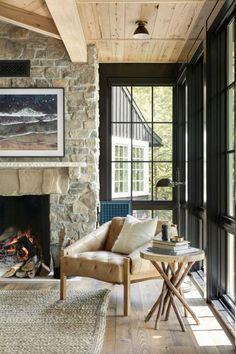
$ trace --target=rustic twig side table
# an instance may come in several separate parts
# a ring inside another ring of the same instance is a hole
[[[176,297],[182,304],[184,309],[184,314],[187,318],[187,313],[189,312],[197,324],[200,324],[199,320],[186,301],[182,290],[181,285],[194,263],[197,261],[203,260],[205,255],[203,250],[200,249],[195,252],[189,253],[182,255],[168,255],[156,253],[148,251],[141,251],[141,257],[151,262],[160,274],[163,279],[163,284],[160,296],[158,298],[149,312],[145,319],[146,322],[149,321],[156,309],[158,309],[155,324],[155,329],[158,329],[160,321],[161,315],[165,315],[165,320],[168,320],[171,308],[172,306],[181,327],[182,331],[187,331],[175,301]]]

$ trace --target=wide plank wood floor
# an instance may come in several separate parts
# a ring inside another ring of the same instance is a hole
[[[187,332],[183,333],[175,316],[172,310],[169,321],[165,321],[161,320],[159,331],[154,330],[155,314],[148,323],[144,323],[144,318],[159,294],[161,287],[161,280],[153,280],[135,284],[132,285],[131,295],[132,303],[132,309],[129,317],[123,317],[123,297],[122,286],[114,286],[91,279],[84,279],[77,278],[67,281],[70,288],[82,288],[86,289],[106,287],[112,290],[107,317],[107,323],[102,354],[199,354],[221,354],[236,353],[235,348],[224,330],[198,292],[193,285],[191,292],[186,294],[187,300],[200,319],[201,325],[196,325],[191,317],[183,319],[187,328]],[[29,280],[24,281],[20,281],[7,283],[0,281],[0,289],[41,289],[46,288],[59,290],[59,281],[53,280],[42,281],[38,282]]]

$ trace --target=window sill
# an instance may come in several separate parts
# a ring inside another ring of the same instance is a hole
[[[233,316],[227,308],[227,307],[222,304],[222,302],[217,299],[218,300],[211,300],[211,302],[209,304],[211,308],[212,308],[216,315],[222,322],[229,332],[232,337],[235,338],[235,320],[233,317]]]
[[[217,300],[210,300],[210,301],[209,305],[214,312],[216,316],[222,323],[229,333],[232,338],[235,338],[235,320],[232,313],[229,310],[220,300],[216,299]],[[206,299],[206,276],[203,271],[199,271],[191,272],[191,276],[190,277],[193,282],[199,291],[202,297]]]

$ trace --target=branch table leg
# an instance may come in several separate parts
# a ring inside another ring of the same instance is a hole
[[[177,288],[177,285],[176,285],[182,277],[182,275],[184,271],[185,267],[185,263],[179,263],[178,267],[173,276],[171,280],[172,284]],[[172,302],[170,301],[169,300],[168,304],[165,317],[165,321],[167,321],[169,318],[170,311]]]
[[[171,292],[170,297],[170,302],[173,308],[177,318],[180,324],[182,331],[185,332],[186,330],[186,328],[184,324],[178,309],[175,303],[174,298]]]
[[[175,295],[178,299],[191,315],[197,324],[199,324],[200,323],[198,319],[195,314],[185,300],[179,293],[178,287],[180,286],[185,276],[191,267],[193,263],[191,262],[188,263],[188,265],[179,281],[176,287],[173,285],[168,277],[158,264],[154,261],[151,261],[152,263],[156,268],[164,280],[166,284],[170,291],[172,291],[173,295]]]
[[[184,298],[185,298],[184,295],[184,293],[182,289],[181,290],[181,286],[179,289],[180,295]],[[188,312],[186,308],[184,306],[184,316],[187,317],[188,317]]]
[[[160,295],[154,304],[149,312],[145,318],[145,322],[148,322],[152,316],[158,306],[160,302],[164,287],[164,282],[165,284],[164,280],[163,283],[162,290]]]
[[[163,304],[164,299],[166,290],[167,287],[165,282],[164,281],[162,292],[160,296],[161,297],[160,300],[159,306],[156,318],[155,325],[155,329],[159,329],[159,324],[162,310]]]
[[[204,259],[205,255],[204,251],[199,249],[192,249],[180,255],[173,255],[166,253],[159,252],[158,249],[154,251],[146,250],[140,251],[140,257],[150,261],[157,270],[162,278],[163,282],[161,293],[149,312],[144,321],[148,321],[157,309],[157,313],[155,323],[155,329],[159,328],[160,320],[162,315],[165,315],[165,319],[168,320],[170,311],[172,306],[174,311],[183,332],[187,330],[186,329],[181,312],[176,300],[178,299],[184,310],[184,316],[187,317],[188,313],[192,316],[196,324],[201,324],[194,312],[188,304],[185,298],[181,285],[192,266],[196,262]]]

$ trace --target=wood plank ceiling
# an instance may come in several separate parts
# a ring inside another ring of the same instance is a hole
[[[214,8],[218,11],[225,1],[213,0],[161,0],[157,1],[135,0],[96,0],[0,0],[0,20],[11,23],[40,32],[46,35],[61,39],[64,43],[73,62],[86,62],[87,58],[86,51],[86,44],[94,43],[98,51],[98,59],[100,63],[124,62],[153,63],[168,63],[185,62],[188,54]],[[150,38],[146,40],[136,40],[132,36],[136,28],[136,20],[146,20]]]

